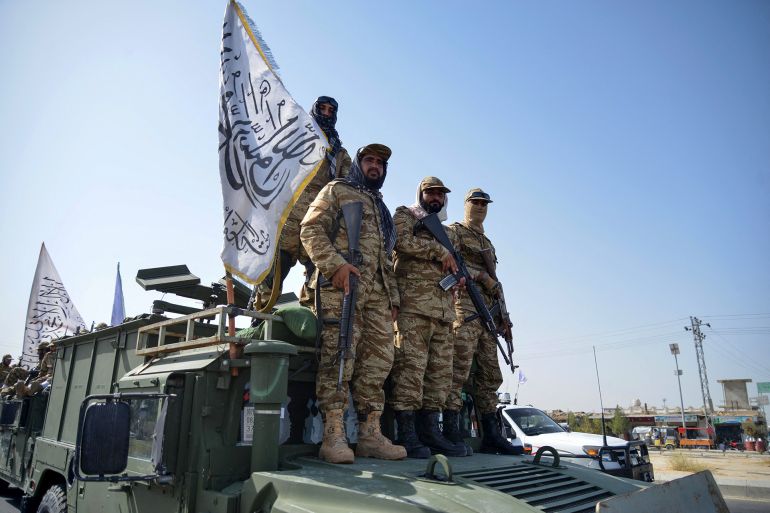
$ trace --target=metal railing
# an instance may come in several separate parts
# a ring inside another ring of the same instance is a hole
[[[136,355],[149,356],[208,346],[228,344],[246,344],[252,340],[226,334],[228,316],[244,316],[267,321],[265,326],[264,339],[269,340],[272,336],[272,323],[280,318],[279,316],[252,311],[230,306],[220,306],[180,317],[163,321],[143,327],[139,329],[136,350]],[[157,343],[148,347],[148,343],[155,342],[152,337],[157,337]],[[210,336],[211,328],[216,328],[216,333]],[[202,322],[215,320],[215,325]],[[200,333],[207,330],[205,336]],[[173,342],[168,341],[173,338]]]

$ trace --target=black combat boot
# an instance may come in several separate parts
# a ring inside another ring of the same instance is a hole
[[[464,447],[467,456],[471,456],[473,452],[472,448],[467,444],[465,442],[461,434],[459,426],[459,419],[460,415],[459,412],[451,410],[443,410],[443,434],[446,439],[458,446]]]
[[[433,454],[440,453],[451,457],[466,456],[466,451],[464,447],[458,446],[445,438],[439,428],[439,411],[418,410],[418,416],[417,431],[420,441],[429,448]]]
[[[422,444],[417,436],[415,429],[415,412],[411,410],[395,411],[398,428],[398,439],[396,443],[402,446],[406,449],[408,458],[412,458],[427,459],[431,454],[430,449]]]
[[[523,447],[513,445],[501,435],[500,427],[497,418],[497,412],[486,413],[481,416],[483,435],[480,452],[485,453],[511,455],[518,455],[523,454]]]

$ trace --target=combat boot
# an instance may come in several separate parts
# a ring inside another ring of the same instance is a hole
[[[343,423],[343,410],[337,409],[325,412],[324,429],[323,441],[319,453],[319,458],[330,463],[354,463],[354,453],[348,446]]]
[[[513,445],[501,435],[496,412],[490,412],[481,415],[483,435],[480,452],[485,453],[511,455],[518,455],[523,454],[523,447]]]
[[[473,452],[472,448],[467,444],[461,434],[459,426],[459,421],[460,415],[458,411],[448,410],[444,410],[442,423],[443,427],[443,434],[445,438],[456,445],[460,445],[463,446],[466,452],[466,456],[471,456]]]
[[[439,411],[420,410],[418,413],[418,434],[420,441],[430,449],[433,454],[440,453],[451,457],[466,456],[466,451],[464,446],[459,446],[446,439],[439,428],[438,421],[439,415]]]
[[[398,444],[404,447],[407,452],[407,457],[412,458],[426,459],[430,457],[431,453],[430,449],[424,446],[420,441],[415,430],[415,412],[411,410],[396,411],[396,418],[398,426]]]
[[[365,420],[362,421],[359,415],[359,422],[358,441],[355,454],[360,457],[369,457],[388,460],[398,460],[406,458],[407,452],[405,448],[399,445],[394,445],[381,433],[380,420],[382,411],[372,411],[366,415]]]

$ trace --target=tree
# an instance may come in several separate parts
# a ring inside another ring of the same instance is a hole
[[[751,437],[757,437],[759,433],[756,425],[752,419],[747,419],[741,423],[741,428],[744,434]]]
[[[629,429],[630,423],[629,419],[625,416],[622,409],[617,405],[610,425],[613,432],[619,437],[624,437],[627,433]]]

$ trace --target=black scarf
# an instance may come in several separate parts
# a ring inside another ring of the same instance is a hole
[[[354,158],[348,176],[343,179],[343,181],[365,194],[373,198],[380,212],[380,226],[383,237],[383,244],[387,255],[390,255],[395,246],[396,236],[393,219],[388,208],[383,201],[381,192],[379,190],[383,185],[387,169],[387,164],[384,165],[383,173],[379,180],[373,182],[364,177],[357,158]]]
[[[335,127],[337,119],[338,103],[334,98],[326,96],[320,96],[313,105],[311,110],[311,114],[326,136],[331,148],[327,154],[327,158],[330,163],[330,177],[333,178],[336,171],[334,168],[335,158],[342,145],[339,135]],[[334,110],[333,116],[325,116],[318,111],[318,105],[324,103],[331,104]]]

